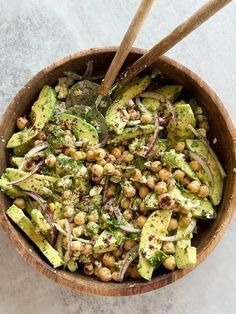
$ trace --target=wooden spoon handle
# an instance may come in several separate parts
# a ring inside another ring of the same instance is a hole
[[[156,61],[158,57],[162,55],[179,42],[217,12],[218,11],[233,0],[209,0],[189,18],[179,25],[169,34],[152,48],[134,63],[128,68],[124,76],[119,83],[122,85],[128,82],[146,68]]]
[[[108,93],[118,73],[126,58],[129,53],[132,46],[136,38],[138,33],[146,18],[155,0],[142,0],[142,1],[129,27],[116,53],[102,83],[100,87],[99,93],[104,96]]]

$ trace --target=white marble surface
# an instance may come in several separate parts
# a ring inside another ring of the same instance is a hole
[[[193,314],[198,313],[231,314],[236,313],[236,219],[234,218],[222,241],[207,260],[188,276],[167,287],[140,296],[113,298],[93,297],[75,293],[60,286],[41,275],[24,262],[11,245],[4,232],[0,228],[0,314],[57,313],[71,314],[84,313],[150,313]],[[38,71],[55,60],[75,51],[97,46],[118,45],[139,2],[135,0],[36,0],[0,0],[0,111],[3,112],[9,102],[20,87]],[[236,4],[234,2],[167,54],[184,64],[196,72],[216,90],[228,109],[235,124],[236,122],[236,108],[235,104],[236,86]],[[168,0],[158,0],[134,46],[149,48],[158,40],[205,1],[201,0]]]

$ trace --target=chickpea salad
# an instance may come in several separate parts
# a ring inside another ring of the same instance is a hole
[[[6,212],[13,222],[28,236],[41,252],[43,257],[55,268],[61,267],[73,272],[80,272],[89,276],[94,275],[103,282],[113,281],[122,282],[125,277],[151,279],[154,273],[193,267],[197,261],[197,252],[191,241],[198,231],[198,220],[210,220],[216,217],[216,206],[221,202],[225,173],[207,138],[209,127],[207,117],[196,99],[190,99],[182,86],[169,83],[157,69],[145,75],[136,78],[125,86],[113,88],[109,96],[99,98],[99,84],[104,76],[93,76],[93,62],[89,62],[84,75],[65,71],[65,77],[60,78],[56,86],[44,86],[37,99],[32,105],[30,115],[17,118],[16,124],[18,131],[12,135],[6,146],[9,150],[10,165],[0,178],[0,189],[14,202]]]

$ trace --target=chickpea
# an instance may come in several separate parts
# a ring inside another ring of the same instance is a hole
[[[94,271],[94,267],[92,263],[87,263],[89,264],[85,264],[83,268],[83,270],[85,274],[90,276],[93,275]]]
[[[116,147],[112,149],[111,154],[117,158],[121,157],[122,152],[121,151],[118,147]]]
[[[135,241],[130,239],[129,239],[125,241],[124,244],[124,248],[127,252],[128,251],[135,245]]]
[[[110,198],[111,197],[115,194],[116,189],[116,185],[112,184],[111,183],[106,192],[106,197]]]
[[[74,228],[73,227],[72,233],[74,237],[81,237],[79,236],[83,235],[84,231],[84,226],[80,225],[81,226],[78,226]]]
[[[203,128],[200,128],[197,130],[198,132],[202,137],[206,137],[207,130]]]
[[[201,168],[201,166],[198,161],[193,160],[193,162],[192,160],[189,164],[192,170],[195,171],[199,171]]]
[[[95,164],[92,166],[92,171],[93,175],[98,176],[96,177],[101,177],[103,174],[103,167],[101,165]]]
[[[125,146],[120,145],[120,146],[117,147],[121,150],[122,153],[126,150]]]
[[[98,276],[101,281],[106,282],[111,281],[112,277],[111,272],[107,267],[104,267],[100,268],[100,269],[98,273]]]
[[[72,252],[77,251],[81,251],[83,246],[84,245],[80,242],[82,241],[72,241],[71,244],[71,251],[74,251]]]
[[[113,255],[109,253],[105,253],[102,258],[103,263],[106,267],[110,268],[114,266],[115,262],[115,257]]]
[[[24,199],[19,197],[17,199],[16,197],[13,203],[18,207],[21,209],[25,209],[26,205],[26,203]]]
[[[160,205],[162,208],[169,209],[173,207],[174,206],[174,202],[171,197],[168,193],[163,193],[165,194],[161,194],[159,197]]]
[[[38,140],[45,141],[47,138],[46,134],[44,134],[46,133],[42,131],[38,134],[37,138]]]
[[[164,242],[162,245],[162,251],[163,249],[164,253],[169,254],[174,254],[175,252],[175,246],[173,242]]]
[[[137,265],[134,265],[131,270],[130,275],[131,278],[136,279],[140,278],[140,275],[138,271]]]
[[[152,162],[150,167],[153,172],[157,172],[161,170],[162,166],[162,163],[159,161],[155,161],[153,162]]]
[[[99,230],[99,226],[96,222],[90,221],[87,223],[86,229],[89,234],[98,234]]]
[[[190,183],[191,182],[189,178],[188,177],[184,177],[182,181],[181,181],[184,186],[188,186]]]
[[[130,119],[133,120],[138,120],[140,117],[140,113],[137,111],[133,109],[129,110],[128,112],[130,116]]]
[[[199,197],[203,198],[208,197],[209,193],[209,189],[208,186],[204,185],[202,185],[199,190],[198,195]]]
[[[85,220],[86,214],[84,212],[80,212],[76,214],[74,218],[74,220],[75,224],[80,225],[84,225],[86,220],[86,218]]]
[[[63,213],[63,215],[65,218],[69,218],[73,216],[74,214],[74,208],[70,206],[65,206]]]
[[[150,113],[143,113],[140,118],[142,124],[148,124],[152,122],[153,118],[152,114]]]
[[[174,174],[174,178],[179,181],[182,181],[184,179],[185,175],[185,174],[181,169],[180,171],[179,169],[175,171]]]
[[[178,227],[178,222],[175,218],[171,218],[168,226],[168,231],[172,231],[177,229]]]
[[[168,189],[167,187],[168,191],[172,191],[176,186],[175,180],[174,179],[170,179],[172,180],[169,180],[168,185]]]
[[[113,175],[113,174],[115,170],[115,168],[112,163],[106,163],[104,166],[104,167],[103,171],[104,169],[104,174],[107,175]]]
[[[86,159],[89,161],[94,161],[95,160],[95,156],[94,151],[90,149],[90,150],[87,151],[86,155]]]
[[[136,224],[138,228],[143,228],[144,224],[146,223],[147,219],[145,216],[139,216],[136,221]]]
[[[83,244],[82,249],[81,250],[82,254],[87,255],[92,254],[93,249],[91,244]]]
[[[166,168],[162,168],[159,172],[158,175],[159,173],[159,178],[163,181],[167,181],[169,178],[170,180],[171,174]]]
[[[75,159],[81,161],[81,160],[85,160],[87,156],[85,152],[81,151],[77,151],[73,156]]]
[[[188,214],[190,212],[190,208],[185,206],[180,206],[179,204],[179,212],[183,214]]]
[[[131,210],[130,209],[126,209],[123,213],[123,216],[126,221],[128,221],[132,220],[133,216],[133,214]]]
[[[130,203],[131,203],[129,199],[125,198],[124,197],[121,201],[121,207],[124,209],[129,209],[130,207]]]
[[[54,213],[55,209],[55,204],[52,202],[48,204],[48,207],[51,213]]]
[[[198,193],[198,192],[200,188],[200,183],[197,181],[193,181],[189,183],[187,187],[188,190],[193,193]]]
[[[185,148],[185,142],[177,142],[175,146],[175,150],[178,152],[183,152],[183,151]]]
[[[17,128],[21,130],[25,128],[27,126],[28,120],[24,117],[19,117],[16,122]]]
[[[62,246],[67,249],[68,243],[68,238],[67,237],[63,237],[62,242]]]
[[[148,212],[148,208],[146,207],[144,202],[143,201],[140,205],[140,207],[139,207],[141,212],[144,213]]]
[[[120,247],[119,248],[113,251],[113,255],[116,257],[121,257],[123,253],[123,249],[124,248]]]
[[[65,190],[62,194],[62,198],[65,200],[67,200],[71,198],[72,196],[72,191],[70,190]]]
[[[139,195],[143,200],[150,192],[149,188],[143,185],[143,187],[142,185],[139,189]]]
[[[209,129],[209,126],[207,121],[206,120],[202,120],[204,121],[199,122],[199,126],[198,124],[199,128],[201,128],[207,130]]]
[[[129,198],[133,197],[136,193],[136,191],[134,187],[130,184],[125,186],[124,185],[123,193],[124,191],[124,196],[128,198]]]
[[[139,169],[135,169],[134,172],[134,174],[132,176],[133,180],[139,182],[142,178],[142,174],[140,170]]]
[[[97,277],[99,277],[99,272],[101,268],[97,266],[95,266],[94,271],[94,275]]]
[[[100,161],[104,159],[106,155],[106,151],[102,148],[98,148],[94,150],[94,154],[95,158],[96,161]]]
[[[155,177],[150,175],[151,176],[148,176],[146,184],[147,184],[147,185],[150,189],[154,189],[156,181],[156,178]]]
[[[93,222],[98,222],[99,218],[99,215],[97,210],[93,210],[88,216],[88,221]]]
[[[162,181],[160,181],[155,185],[154,189],[156,193],[160,195],[166,193],[167,191],[167,186],[166,182]]]
[[[176,265],[175,259],[174,256],[172,256],[168,257],[163,263],[163,266],[167,269],[173,271],[175,269]]]
[[[115,163],[116,159],[114,155],[110,154],[108,154],[108,158],[111,163]]]
[[[35,147],[43,143],[43,141],[39,140],[35,140],[34,145]]]
[[[180,222],[179,221],[180,226],[184,227],[188,227],[191,222],[191,217],[186,216],[182,216],[184,217],[181,217]]]
[[[118,282],[120,282],[119,272],[115,271],[117,272],[113,272],[112,275],[112,280]]]
[[[65,154],[65,155],[69,156],[73,156],[76,152],[76,149],[71,147],[67,147],[69,148],[66,148],[64,152]]]
[[[53,154],[49,154],[47,157],[45,162],[48,167],[51,168],[55,166],[56,162],[56,156]]]
[[[121,177],[121,173],[118,169],[114,169],[116,170],[114,171],[113,176],[120,177]]]
[[[134,158],[133,153],[132,155],[129,151],[125,151],[123,152],[121,157],[123,161],[127,162],[127,163],[132,161]]]

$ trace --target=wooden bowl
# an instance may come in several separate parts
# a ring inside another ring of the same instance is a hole
[[[220,100],[207,84],[201,80],[198,76],[188,69],[180,64],[166,57],[160,57],[156,64],[163,74],[172,81],[182,84],[191,96],[195,97],[198,101],[206,110],[210,125],[210,139],[217,138],[217,143],[213,146],[216,152],[227,173],[227,177],[225,181],[224,188],[223,199],[218,209],[218,215],[215,221],[207,223],[207,227],[198,235],[194,241],[198,251],[197,266],[206,258],[218,243],[226,229],[232,217],[236,200],[236,171],[236,155],[235,151],[236,137],[236,133],[230,118],[225,108]],[[102,283],[94,278],[78,273],[72,273],[62,270],[55,270],[44,260],[42,256],[29,240],[8,218],[5,213],[10,203],[8,198],[2,193],[0,195],[0,221],[2,226],[12,243],[23,258],[39,271],[60,284],[77,291],[95,295],[116,296],[139,294],[157,289],[173,282],[182,277],[192,270],[178,270],[155,276],[150,282],[142,280],[128,280],[122,283]],[[0,156],[2,161],[0,167],[1,174],[4,171],[8,163],[8,154],[5,148],[5,144],[8,140],[14,131],[16,118],[25,114],[29,111],[33,102],[37,97],[44,84],[54,85],[59,78],[63,76],[63,71],[73,70],[83,73],[88,60],[93,60],[95,72],[98,74],[105,73],[116,51],[115,47],[108,48],[99,48],[73,54],[47,67],[32,78],[17,94],[7,109],[0,122],[0,133],[5,141],[0,141]],[[145,51],[140,49],[133,49],[127,58],[125,66],[133,62],[142,55]]]

